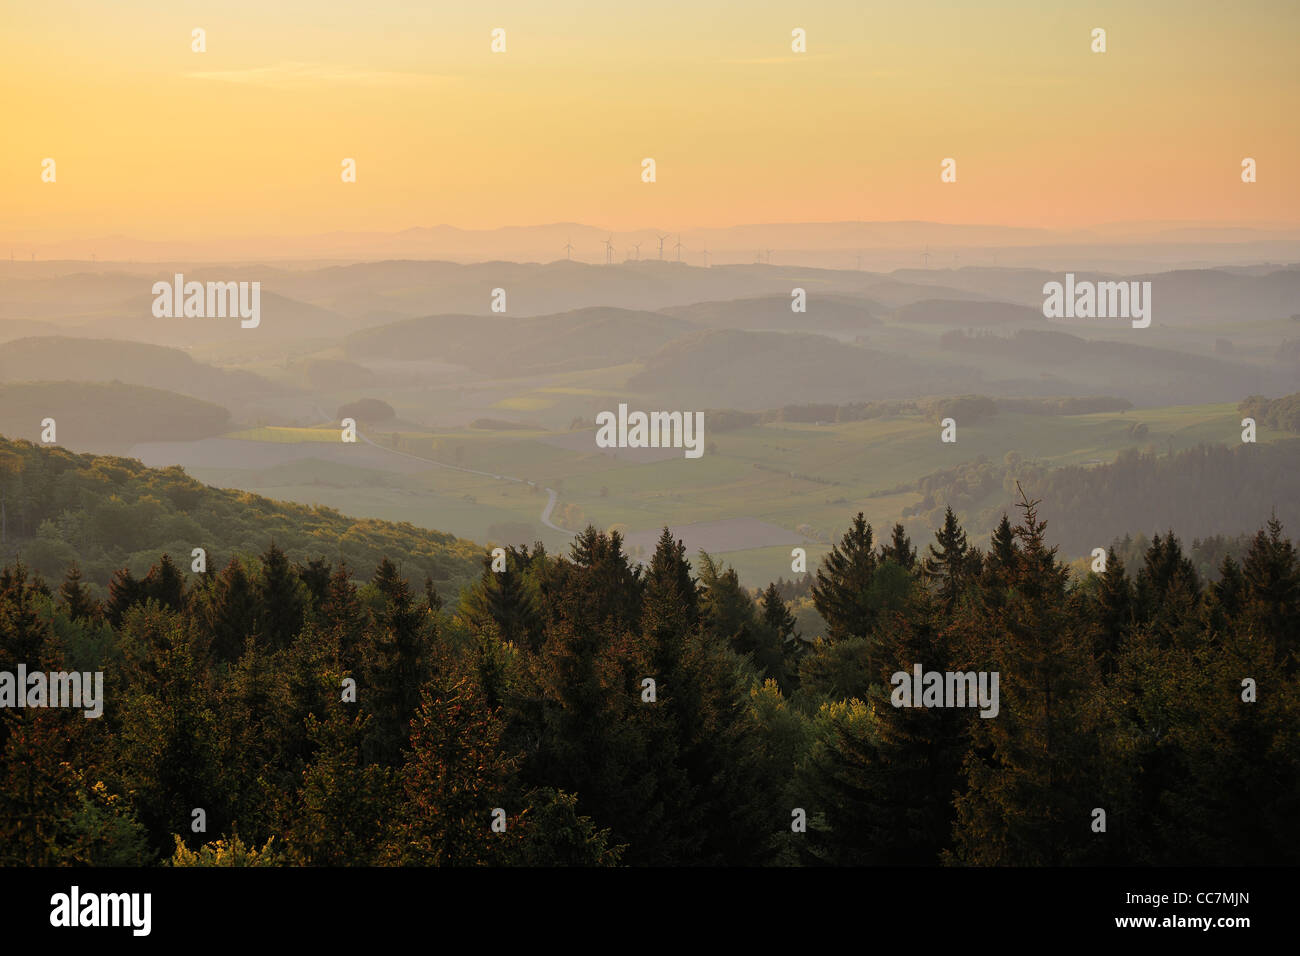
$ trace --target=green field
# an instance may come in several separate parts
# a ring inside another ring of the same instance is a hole
[[[339,427],[325,428],[308,428],[296,427],[264,426],[232,432],[222,436],[223,438],[281,443],[316,442],[337,442],[341,439]]]
[[[615,459],[592,446],[589,451],[558,447],[541,439],[569,433],[462,429],[368,433],[379,445],[488,475],[435,466],[409,475],[309,459],[265,469],[194,469],[200,479],[288,500],[326,505],[357,515],[405,521],[487,543],[494,526],[523,523],[552,550],[567,547],[567,536],[544,528],[540,521],[549,486],[559,493],[555,522],[573,530],[589,522],[603,528],[619,523],[630,531],[748,516],[806,535],[810,568],[860,509],[877,528],[887,528],[922,497],[913,485],[920,477],[983,457],[999,463],[1011,452],[1053,467],[1112,461],[1123,448],[1178,450],[1201,444],[1238,442],[1241,417],[1234,403],[1065,416],[1002,413],[971,425],[959,425],[955,444],[941,443],[938,424],[917,415],[826,425],[774,423],[704,436],[710,450],[700,459],[675,458],[641,463]],[[789,546],[717,552],[751,584],[790,574]],[[265,427],[231,434],[225,437],[274,442],[337,441],[337,429]],[[925,544],[931,531],[913,521],[906,522],[915,544]],[[1136,422],[1148,429],[1139,440],[1130,436]],[[1260,442],[1280,437],[1261,430]]]

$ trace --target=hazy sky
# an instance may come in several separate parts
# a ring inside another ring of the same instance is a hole
[[[1121,220],[1300,221],[1300,74],[1293,57],[1300,7],[1296,2],[924,2],[684,0],[580,2],[414,3],[409,0],[224,0],[208,3],[44,0],[0,7],[0,85],[5,133],[0,158],[0,238],[41,241],[118,234],[157,239],[400,228],[446,223],[474,229],[573,220],[613,229],[723,226],[744,222],[913,219],[1058,227]],[[1246,155],[1259,161],[1258,183],[1242,185],[1239,166]],[[357,159],[358,183],[340,182],[342,158]],[[938,179],[943,157],[957,159],[957,184]],[[1107,29],[1108,53],[1090,52],[1093,27]],[[506,28],[507,53],[489,52],[493,27]],[[641,183],[641,159],[656,158],[658,182]],[[39,180],[44,157],[57,161],[57,184]],[[807,30],[807,54],[790,51],[794,27]],[[190,51],[194,27],[207,30],[207,53]]]

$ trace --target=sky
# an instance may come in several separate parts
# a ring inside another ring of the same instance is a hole
[[[576,221],[607,229],[690,229],[762,222],[909,220],[1063,228],[1118,221],[1300,222],[1300,81],[1293,50],[1300,14],[1296,2],[891,2],[656,1],[413,3],[409,0],[161,2],[43,2],[0,5],[0,239],[42,241],[117,235],[165,239],[395,230],[444,223],[472,229]],[[1241,183],[1242,158],[1258,161],[1257,183]],[[957,182],[940,182],[940,162],[956,159]],[[357,182],[341,182],[342,159],[356,159]],[[1107,52],[1091,52],[1093,28],[1106,29]],[[506,53],[491,53],[492,29],[505,29]],[[794,28],[806,30],[807,53],[790,50]],[[656,183],[641,182],[644,157],[656,160]],[[206,53],[191,51],[193,28],[206,30]],[[56,182],[41,182],[43,159],[55,159]]]

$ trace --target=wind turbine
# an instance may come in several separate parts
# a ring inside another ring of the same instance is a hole
[[[607,265],[612,264],[613,258],[612,233],[604,242],[606,249],[606,254],[605,261]]]
[[[661,262],[663,259],[663,245],[665,240],[671,236],[665,235],[663,236],[657,236],[658,244],[658,257]]]
[[[681,254],[682,244],[680,241],[680,234],[678,234],[676,244],[675,242],[676,260],[679,264],[681,261]]]
[[[631,243],[632,247],[635,251],[635,259],[639,261],[639,249],[642,242],[635,243]]]
[[[709,252],[707,249],[707,243],[704,243],[703,254],[705,268],[709,268]]]
[[[770,264],[770,259],[771,253],[775,250],[769,249],[765,249],[765,259],[764,261],[768,264]]]
[[[930,254],[928,248],[928,243],[921,255],[923,262],[923,267],[928,269],[928,263]]]
[[[571,259],[571,254],[573,247],[570,241],[566,237],[566,243],[564,247],[566,252],[566,259]]]

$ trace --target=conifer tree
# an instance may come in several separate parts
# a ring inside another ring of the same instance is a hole
[[[1130,583],[1122,560],[1112,547],[1108,552],[1105,572],[1098,576],[1095,597],[1095,610],[1097,629],[1093,650],[1095,658],[1103,674],[1113,674],[1116,670],[1120,650],[1127,639],[1133,624],[1133,589]]]
[[[910,538],[905,534],[904,526],[900,523],[896,523],[893,528],[890,541],[881,546],[881,560],[891,560],[910,571],[916,566],[917,554],[916,549],[912,547]]]
[[[380,606],[364,635],[361,658],[366,710],[375,716],[366,750],[366,755],[392,767],[399,762],[402,748],[406,746],[411,718],[419,701],[420,689],[429,675],[429,662],[423,630],[425,618],[416,607],[408,585],[392,562],[383,558],[370,585]]]
[[[168,554],[164,553],[157,564],[153,565],[140,584],[140,591],[143,598],[155,600],[162,606],[172,610],[179,610],[184,607],[185,601],[183,576]]]
[[[1070,573],[1045,541],[1046,524],[1038,519],[1037,503],[1021,493],[1022,523],[1014,529],[1016,545],[1009,565],[996,564],[996,574],[1008,583],[999,601],[973,606],[959,622],[964,669],[999,673],[999,716],[977,719],[970,724],[974,747],[965,760],[967,791],[956,799],[955,859],[968,863],[988,865],[1060,865],[1087,861],[1099,845],[1088,841],[1090,783],[1097,764],[1089,703],[1097,685],[1096,668],[1077,609],[1068,602],[1065,587]]]
[[[240,560],[234,557],[217,577],[204,595],[200,616],[200,624],[208,639],[210,650],[216,661],[233,662],[242,654],[245,640],[257,632],[259,612],[256,590]]]
[[[774,640],[776,653],[771,661],[763,661],[765,678],[776,681],[783,694],[788,694],[794,689],[799,662],[805,650],[804,642],[797,630],[796,619],[782,598],[776,584],[770,583],[763,593],[761,602],[762,620]]]
[[[545,554],[530,555],[528,547],[505,546],[505,571],[493,571],[493,556],[485,555],[480,580],[467,591],[462,601],[462,612],[471,625],[481,629],[491,622],[502,640],[522,646],[536,652],[544,641],[543,618],[538,608],[537,581]]]
[[[1163,643],[1177,642],[1189,646],[1195,642],[1201,613],[1200,581],[1193,564],[1184,554],[1176,536],[1170,531],[1166,536],[1154,535],[1144,555],[1144,563],[1136,575],[1134,606],[1136,619],[1148,625],[1153,635]]]
[[[1267,522],[1267,534],[1263,528],[1258,531],[1242,563],[1242,575],[1245,580],[1252,617],[1258,620],[1262,631],[1271,635],[1283,659],[1290,658],[1289,668],[1294,671],[1300,655],[1300,568],[1293,543],[1283,536],[1281,523],[1274,517]]]
[[[696,581],[691,572],[691,566],[685,555],[685,543],[674,539],[668,528],[664,526],[644,580],[642,630],[655,647],[653,664],[664,675],[675,669],[684,651],[686,643],[700,623],[700,603]]]
[[[517,804],[508,799],[517,762],[501,751],[502,722],[468,679],[462,678],[444,690],[436,685],[426,686],[412,724],[409,753],[400,775],[405,798],[399,806],[390,844],[396,862],[421,865],[472,866],[504,862],[514,838],[510,826],[519,827]],[[506,833],[494,833],[491,828],[493,809],[499,807],[505,810]]]
[[[859,512],[840,542],[823,558],[812,591],[815,606],[828,626],[830,640],[836,641],[851,638],[867,638],[875,621],[875,614],[870,602],[870,589],[877,562],[873,547],[872,527],[866,523],[863,513]]]
[[[400,802],[395,769],[365,760],[362,743],[371,736],[368,716],[331,707],[324,718],[314,714],[307,716],[306,731],[316,748],[311,763],[304,769],[286,842],[293,857],[306,865],[368,865],[379,863],[387,851],[389,832]]]
[[[928,545],[929,554],[922,564],[927,577],[936,583],[938,597],[945,612],[951,612],[966,585],[968,566],[967,557],[969,549],[965,532],[961,528],[953,509],[947,508],[945,514],[944,525],[936,534],[936,544]]]
[[[82,572],[75,561],[70,567],[59,590],[60,600],[68,612],[69,616],[75,620],[94,620],[100,612],[100,606],[83,584]]]
[[[123,616],[130,607],[146,599],[147,593],[141,583],[136,580],[128,568],[124,567],[115,572],[109,586],[109,596],[105,609],[107,619],[114,628],[120,627]]]
[[[1014,573],[1014,568],[1016,564],[1018,547],[1014,531],[1006,513],[1004,512],[992,536],[989,550],[985,556],[984,574],[989,583],[1005,584]]]
[[[341,563],[331,574],[324,603],[321,609],[322,625],[331,636],[331,642],[337,653],[337,667],[355,676],[359,675],[361,664],[361,641],[367,621],[348,567]]]
[[[304,587],[313,607],[319,608],[326,599],[331,572],[330,563],[323,558],[314,558],[303,564],[295,564],[295,570]]]
[[[271,650],[286,648],[302,627],[306,604],[303,584],[282,550],[272,541],[261,557],[261,566],[255,582],[256,598],[259,606],[258,633]]]
[[[545,576],[539,581],[542,598],[548,619],[553,622],[561,618],[584,622],[592,629],[628,632],[636,630],[641,623],[643,582],[641,568],[632,568],[623,549],[623,538],[617,530],[606,533],[589,526],[572,541],[570,560],[548,563]]]

